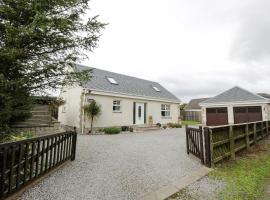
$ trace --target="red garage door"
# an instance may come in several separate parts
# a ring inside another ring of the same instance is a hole
[[[253,122],[258,121],[262,121],[262,108],[259,106],[255,106],[251,107],[234,107],[234,122],[235,124],[242,123]]]
[[[224,107],[220,108],[207,108],[206,110],[207,126],[211,126],[226,125],[228,124],[228,115],[227,108],[223,108]]]

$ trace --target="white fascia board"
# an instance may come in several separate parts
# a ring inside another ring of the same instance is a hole
[[[166,99],[157,98],[153,98],[144,96],[140,96],[136,95],[132,96],[127,94],[114,92],[109,92],[98,90],[87,89],[92,92],[90,93],[93,94],[107,96],[120,97],[124,98],[137,99],[153,101],[163,102],[179,104],[181,103],[180,99],[179,101],[175,101]]]
[[[232,102],[216,103],[205,103],[199,104],[200,106],[207,107],[213,107],[228,106],[247,106],[252,105],[265,104],[270,103],[270,100],[266,100],[268,101],[261,101],[245,102]]]
[[[189,112],[194,111],[195,111],[199,112],[203,110],[201,109],[188,109],[184,111],[191,111]]]

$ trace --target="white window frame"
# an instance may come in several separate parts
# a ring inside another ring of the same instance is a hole
[[[171,117],[171,108],[170,110],[171,106],[168,104],[161,104],[161,116],[166,118],[167,117]],[[164,116],[163,114],[164,111]]]
[[[107,77],[107,79],[111,84],[118,85],[117,81],[113,78],[111,77]]]
[[[160,89],[158,87],[154,86],[152,86],[153,88],[156,92],[160,92]]]
[[[112,108],[113,112],[121,112],[121,100],[113,100],[113,107]],[[116,107],[120,108],[118,110],[114,110],[115,106]]]

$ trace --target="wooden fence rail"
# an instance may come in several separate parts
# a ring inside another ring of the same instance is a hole
[[[20,189],[48,172],[57,166],[58,166],[68,160],[74,160],[76,152],[76,144],[77,136],[76,132],[64,132],[61,133],[33,138],[14,142],[0,144],[0,199],[3,199],[12,194]]]
[[[233,159],[235,158],[235,154],[239,151],[243,149],[249,149],[251,145],[257,144],[258,141],[263,139],[269,136],[270,128],[267,121],[262,121],[258,122],[254,122],[239,124],[229,125],[225,126],[211,127],[206,127],[204,130],[204,136],[208,138],[209,142],[209,146],[204,148],[209,148],[211,166],[213,167],[215,163],[216,163],[224,159],[229,157]]]
[[[235,159],[235,154],[244,148],[249,150],[251,145],[257,144],[261,139],[268,138],[270,131],[270,125],[268,121],[260,121],[258,122],[253,122],[240,124],[228,125],[212,127],[204,127],[203,132],[201,127],[197,128],[186,127],[186,138],[187,154],[191,153],[197,157],[201,159],[202,163],[209,167],[213,167],[216,163],[226,158],[230,158]]]

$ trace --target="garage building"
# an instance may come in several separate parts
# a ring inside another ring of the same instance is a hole
[[[202,122],[204,126],[215,126],[231,124],[237,124],[250,122],[270,120],[270,99],[264,97],[257,94],[255,94],[244,89],[236,86],[214,97],[200,103],[200,105],[202,108]]]

